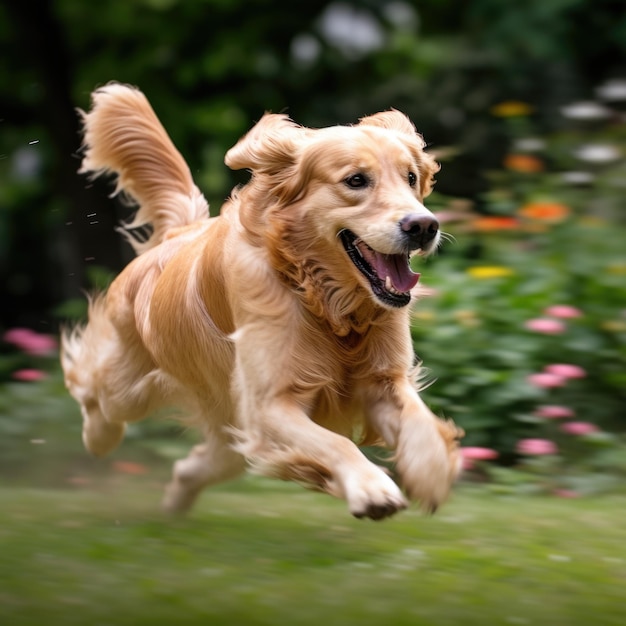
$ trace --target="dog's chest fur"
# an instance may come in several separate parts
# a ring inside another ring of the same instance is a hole
[[[300,396],[312,420],[328,429],[358,441],[372,442],[378,439],[377,433],[371,432],[371,426],[366,423],[365,396],[365,385],[373,378],[383,378],[394,369],[404,367],[398,360],[398,351],[387,353],[390,347],[381,345],[385,335],[381,328],[370,327],[364,334],[352,332],[345,336],[339,336],[327,333],[314,339],[315,350],[310,350],[309,355],[318,354],[319,358],[311,359],[300,368],[294,368],[292,393]],[[377,352],[380,358],[373,361],[372,348],[375,344],[379,346]],[[380,369],[381,365],[387,361],[389,367]]]

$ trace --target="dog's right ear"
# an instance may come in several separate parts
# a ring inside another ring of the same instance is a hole
[[[232,169],[248,169],[256,174],[261,173],[271,175],[283,170],[296,162],[307,129],[298,125],[285,115],[266,113],[257,124],[226,153],[225,160],[226,165]]]

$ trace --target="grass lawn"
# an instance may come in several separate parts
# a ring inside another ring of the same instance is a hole
[[[479,624],[622,625],[626,623],[626,495],[571,500],[551,498],[498,496],[477,488],[459,487],[452,500],[433,518],[411,510],[382,523],[351,519],[343,502],[290,485],[253,477],[206,492],[186,520],[168,520],[158,510],[161,476],[121,476],[80,487],[61,489],[28,489],[21,486],[0,488],[0,623],[4,625],[120,626],[205,624],[332,625],[404,624],[469,625]]]

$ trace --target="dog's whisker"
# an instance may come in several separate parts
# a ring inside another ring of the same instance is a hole
[[[456,237],[450,233],[445,231],[440,231],[440,241],[452,243],[456,243]]]

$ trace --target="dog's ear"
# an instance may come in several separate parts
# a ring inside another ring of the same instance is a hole
[[[423,198],[431,193],[434,182],[434,175],[439,171],[440,166],[435,160],[433,156],[423,151],[426,145],[422,137],[417,131],[414,125],[406,115],[395,109],[392,109],[359,119],[359,125],[374,126],[396,131],[407,136],[408,144],[417,161],[420,173],[420,191]]]
[[[226,153],[225,160],[226,165],[232,169],[248,169],[255,173],[273,174],[295,163],[298,155],[302,139],[307,130],[293,122],[287,115],[266,113],[257,124]]]

